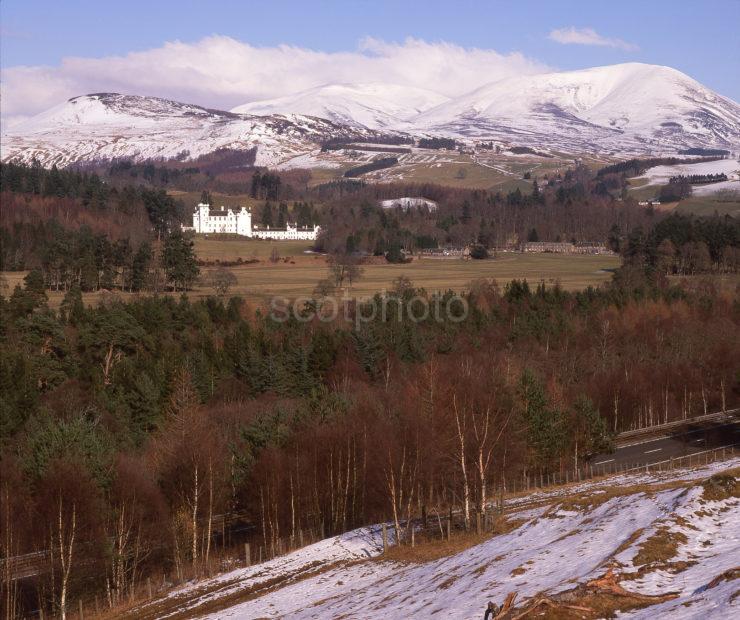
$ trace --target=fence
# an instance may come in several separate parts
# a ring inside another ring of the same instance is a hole
[[[671,430],[678,427],[693,423],[697,423],[715,420],[720,420],[724,418],[730,419],[740,413],[740,409],[732,409],[699,416],[689,417],[660,424],[642,427],[622,432],[617,435],[617,441],[652,433],[658,433],[665,430]]]
[[[740,455],[740,444],[735,443],[656,462],[614,462],[580,468],[576,471],[556,472],[525,477],[511,488],[511,492],[520,492],[583,481],[601,477],[639,471],[666,471],[678,468],[702,465]]]

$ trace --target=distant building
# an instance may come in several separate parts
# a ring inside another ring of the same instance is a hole
[[[430,211],[435,211],[438,206],[436,202],[422,197],[403,197],[392,199],[380,201],[380,206],[385,209],[398,208],[408,209],[414,207],[425,207]]]
[[[535,253],[549,253],[572,254],[589,254],[610,255],[615,253],[602,244],[590,242],[580,242],[575,244],[568,242],[526,242],[521,245],[522,252]]]
[[[522,244],[522,252],[543,253],[574,253],[575,247],[573,243],[565,242],[526,242]]]
[[[256,238],[278,240],[316,240],[320,229],[318,225],[308,228],[300,228],[296,225],[287,224],[286,228],[260,228],[252,226],[252,213],[244,207],[237,211],[222,207],[218,210],[211,210],[209,204],[199,203],[193,215],[193,224],[192,228],[196,233],[211,234],[234,234],[251,238]]]
[[[649,206],[647,205],[658,206],[662,203],[658,200],[652,200],[648,201],[641,201],[637,204],[640,206]]]

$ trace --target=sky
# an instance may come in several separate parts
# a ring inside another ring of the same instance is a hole
[[[659,0],[620,0],[616,2],[562,0],[540,1],[431,0],[257,1],[128,0],[124,2],[97,0],[3,0],[0,4],[0,78],[2,122],[7,126],[39,113],[74,96],[102,91],[159,96],[226,110],[253,100],[277,97],[331,82],[386,81],[429,89],[453,97],[498,79],[521,74],[578,69],[630,61],[672,66],[727,97],[740,101],[740,0],[669,1]]]

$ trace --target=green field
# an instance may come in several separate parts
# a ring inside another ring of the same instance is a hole
[[[347,293],[352,296],[364,297],[392,287],[394,280],[402,275],[410,278],[415,286],[424,288],[431,292],[450,289],[458,291],[467,289],[471,281],[482,278],[494,278],[502,285],[513,278],[525,278],[533,284],[543,281],[549,285],[559,282],[565,289],[574,290],[603,283],[611,278],[611,271],[620,265],[620,257],[602,256],[506,253],[496,258],[483,261],[454,259],[420,259],[404,265],[384,264],[370,264],[363,267],[362,277]],[[274,263],[261,257],[258,263],[230,267],[239,282],[229,291],[229,295],[240,295],[252,302],[260,303],[274,296],[293,297],[311,295],[318,281],[327,277],[328,271],[325,256],[300,256]],[[201,280],[188,295],[197,298],[214,294],[208,283],[208,273],[211,267],[202,267]],[[84,302],[93,304],[108,296],[130,297],[130,293],[110,292],[84,293]],[[25,272],[7,272],[2,274],[10,290],[25,277]],[[56,308],[61,302],[64,293],[48,292],[50,305]],[[214,243],[229,244],[226,240],[201,245],[201,251],[214,253]],[[287,244],[281,244],[284,249],[282,256],[288,256]],[[258,242],[240,242],[251,245]]]

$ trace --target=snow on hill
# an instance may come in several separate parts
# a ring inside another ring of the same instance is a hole
[[[720,182],[693,185],[693,194],[701,196],[728,190],[733,191],[740,191],[740,162],[734,159],[723,159],[714,161],[705,162],[655,166],[646,170],[641,176],[646,182],[642,187],[668,184],[671,177],[682,175],[686,176],[695,175],[726,174],[729,180]]]
[[[168,597],[145,604],[137,610],[139,617],[191,616],[236,619],[284,617],[299,618],[355,617],[383,619],[426,617],[480,618],[488,600],[501,602],[509,592],[517,592],[519,603],[526,605],[536,597],[569,597],[587,582],[602,577],[611,567],[626,592],[646,596],[671,594],[670,600],[643,600],[637,608],[620,612],[620,617],[722,618],[736,616],[740,606],[735,594],[740,541],[740,501],[733,476],[705,481],[710,475],[740,465],[739,459],[698,469],[613,477],[609,479],[540,492],[510,502],[507,517],[519,524],[514,529],[450,556],[426,562],[361,561],[382,552],[378,527],[364,528],[318,543],[260,565],[236,570],[174,591]]]
[[[384,132],[455,137],[464,141],[493,140],[509,145],[559,150],[567,153],[620,154],[673,154],[686,147],[720,148],[732,151],[740,150],[740,106],[672,68],[631,63],[577,71],[523,76],[500,80],[451,99],[430,91],[393,84],[331,84],[277,99],[247,103],[227,112],[156,98],[106,93],[77,97],[11,128],[1,136],[0,153],[2,160],[18,159],[28,162],[35,158],[45,165],[125,157],[139,160],[148,158],[195,157],[221,148],[246,149],[257,147],[257,165],[292,167],[313,161],[321,143],[334,138],[371,138]]]
[[[667,67],[637,63],[628,63],[583,70],[508,78],[494,82],[419,115],[414,121],[415,127],[439,133],[507,140],[523,144],[596,152],[613,151],[668,151],[699,145],[733,149],[740,145],[740,105],[713,92],[679,71]]]
[[[292,95],[270,100],[248,103],[234,108],[231,112],[262,115],[281,114],[298,114],[325,118],[341,124],[374,129],[411,129],[410,121],[424,111],[447,102],[448,98],[434,92],[418,88],[385,83],[369,83],[365,84],[330,84],[314,88]]]
[[[196,157],[223,148],[246,150],[257,147],[256,165],[272,166],[303,153],[316,150],[321,142],[330,138],[361,138],[374,132],[338,125],[328,120],[306,117],[256,116],[213,110],[163,99],[110,93],[101,93],[77,97],[10,128],[1,138],[1,160],[19,160],[27,162],[37,159],[45,166],[57,165],[63,166],[73,162],[131,158],[138,160],[153,158]]]

